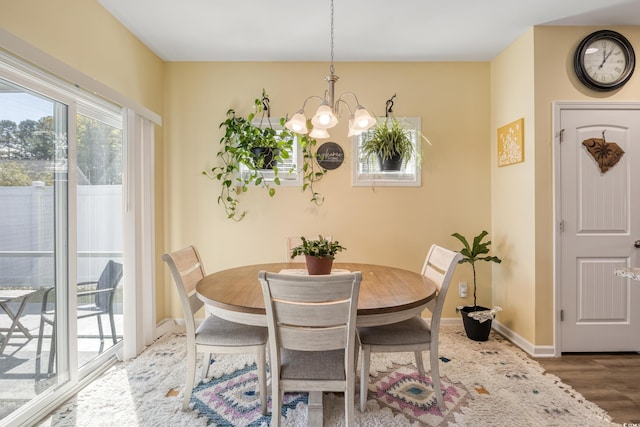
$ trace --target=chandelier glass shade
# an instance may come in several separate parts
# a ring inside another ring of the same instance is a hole
[[[335,99],[335,84],[339,78],[334,72],[334,66],[333,62],[334,54],[333,50],[334,28],[334,9],[333,0],[331,0],[331,55],[330,74],[324,78],[329,83],[329,89],[325,91],[324,96],[311,96],[305,99],[303,107],[294,114],[292,118],[284,124],[292,132],[300,134],[309,134],[312,138],[323,139],[330,137],[328,130],[337,125],[340,117],[340,107],[343,106],[349,110],[349,127],[348,136],[352,136],[357,135],[376,124],[376,119],[360,104],[356,95],[351,92],[344,93]],[[307,117],[305,114],[305,109],[307,102],[312,99],[316,99],[320,100],[320,104],[310,121],[312,126],[311,130],[309,130]],[[348,94],[355,99],[356,107],[352,110],[345,98]]]

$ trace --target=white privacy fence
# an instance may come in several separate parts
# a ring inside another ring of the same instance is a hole
[[[0,187],[0,287],[23,287],[36,288],[52,286],[54,282],[54,187],[35,184],[30,187]],[[77,217],[78,281],[96,280],[110,258],[122,262],[122,185],[92,185],[78,187],[77,196],[78,215]],[[65,208],[57,211],[64,212]]]

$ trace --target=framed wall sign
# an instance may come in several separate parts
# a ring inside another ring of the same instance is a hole
[[[343,164],[344,158],[344,152],[341,146],[334,142],[326,142],[319,146],[317,150],[316,156],[318,164],[322,167],[328,170],[332,170],[337,168]]]

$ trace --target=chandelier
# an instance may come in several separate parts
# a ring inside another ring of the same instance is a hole
[[[345,106],[349,111],[349,127],[348,136],[352,136],[357,135],[370,128],[376,123],[376,119],[360,104],[356,95],[351,92],[346,92],[335,99],[335,84],[339,78],[334,72],[334,7],[333,0],[331,0],[331,42],[330,46],[331,54],[330,74],[323,79],[329,83],[329,89],[325,91],[324,96],[311,96],[305,99],[303,105],[285,125],[291,131],[300,134],[308,134],[313,138],[322,139],[330,137],[328,130],[337,124],[341,106]],[[307,103],[310,99],[319,99],[321,103],[311,120],[312,128],[310,133],[307,124],[307,118],[304,110]],[[345,99],[346,96],[352,96],[355,100],[356,106],[353,111]]]

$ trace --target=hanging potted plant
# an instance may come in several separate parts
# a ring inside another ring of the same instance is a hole
[[[285,128],[286,117],[279,119],[280,129],[273,129],[270,119],[269,98],[263,89],[262,98],[254,101],[255,112],[245,117],[238,116],[233,108],[227,111],[226,119],[218,126],[226,131],[220,141],[221,147],[217,153],[220,164],[212,168],[209,172],[203,170],[202,174],[221,183],[221,189],[217,204],[223,205],[229,219],[240,221],[247,215],[245,211],[240,212],[238,208],[240,194],[247,191],[250,184],[266,189],[272,198],[276,193],[275,186],[280,185],[280,171],[278,167],[285,159],[289,159],[293,146],[297,143],[302,151],[303,159],[298,171],[302,176],[302,191],[311,191],[311,201],[320,207],[325,199],[313,186],[326,174],[326,169],[316,166],[317,154],[312,151],[317,141],[307,135],[298,135]],[[296,167],[293,161],[293,167],[284,173],[293,173]],[[257,113],[261,113],[261,121],[254,120]]]
[[[269,98],[263,89],[262,98],[254,101],[255,112],[250,114],[246,117],[238,116],[233,108],[227,111],[226,118],[218,127],[224,128],[224,134],[220,140],[221,147],[216,155],[222,164],[213,167],[210,172],[202,172],[210,178],[217,180],[222,184],[218,202],[224,206],[228,218],[238,221],[242,219],[247,212],[238,212],[239,195],[247,191],[250,183],[265,189],[272,198],[276,192],[274,187],[280,184],[279,172],[277,164],[288,158],[296,137],[284,127],[285,118],[280,119],[282,130],[275,130],[270,123]],[[260,123],[253,122],[257,112],[262,114]]]
[[[501,263],[501,259],[496,256],[487,255],[490,251],[491,241],[481,242],[489,233],[483,230],[480,234],[474,237],[472,244],[470,244],[465,237],[458,233],[454,233],[451,235],[461,241],[464,246],[459,252],[464,256],[458,264],[470,263],[473,271],[473,306],[467,306],[457,307],[462,314],[462,318],[466,334],[471,339],[477,341],[487,341],[491,330],[492,320],[495,316],[495,312],[503,310],[499,307],[489,308],[477,305],[476,283],[476,273],[475,262],[490,262]]]
[[[336,253],[347,249],[337,241],[329,240],[320,235],[318,240],[309,240],[304,237],[301,237],[302,244],[291,249],[291,258],[301,255],[305,255],[307,270],[309,275],[319,275],[330,274],[334,258]]]
[[[361,149],[364,160],[369,160],[373,155],[377,160],[381,171],[397,171],[401,170],[403,163],[409,161],[414,154],[415,148],[411,136],[410,131],[404,128],[398,119],[390,115],[377,123],[373,130],[363,134],[363,140]]]

